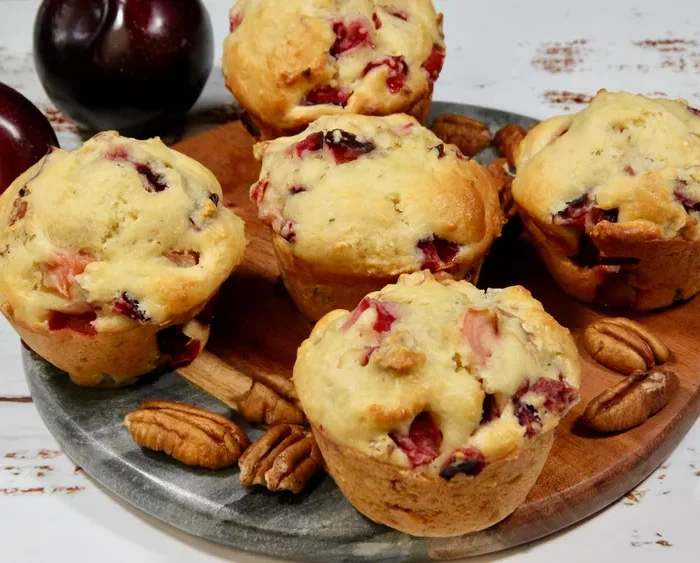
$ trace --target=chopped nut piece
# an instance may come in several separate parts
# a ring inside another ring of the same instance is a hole
[[[233,465],[249,445],[249,441],[244,431],[232,421],[220,415],[186,404],[168,401],[146,401],[136,410],[126,415],[124,423],[135,442],[144,447],[163,452],[188,465],[194,465],[211,469],[218,469]]]
[[[406,374],[414,372],[422,368],[426,361],[426,355],[416,349],[417,345],[412,335],[407,330],[397,330],[386,337],[381,344],[372,354],[374,360],[381,368],[394,371],[399,374]]]
[[[462,115],[449,113],[443,113],[436,118],[431,128],[436,135],[443,141],[447,143],[456,145],[465,156],[472,157],[488,146],[491,142],[491,134],[488,127],[485,123]]]
[[[311,432],[301,426],[284,424],[273,427],[246,450],[239,460],[240,474],[240,483],[244,486],[262,485],[273,491],[287,490],[299,494],[310,478],[324,465],[321,453]]]
[[[658,368],[649,372],[637,371],[620,383],[605,391],[590,402],[583,416],[583,422],[590,428],[604,432],[611,432],[622,431],[638,426],[657,413],[666,406],[679,386],[679,378],[674,372],[666,368]]]

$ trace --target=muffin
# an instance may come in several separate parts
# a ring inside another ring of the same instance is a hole
[[[431,0],[394,0],[390,3],[362,0],[331,2],[324,0],[239,0],[230,12],[230,33],[224,42],[223,71],[227,86],[258,127],[264,139],[296,134],[322,115],[352,113],[371,115],[389,115],[395,113],[409,113],[424,123],[429,113],[434,83],[441,71],[445,55],[441,16],[436,13]]]
[[[261,179],[251,187],[251,198],[258,206],[260,218],[272,226],[273,243],[284,282],[293,300],[304,315],[315,321],[333,309],[352,309],[368,293],[396,280],[400,274],[426,269],[458,278],[476,279],[482,262],[503,223],[497,193],[491,176],[475,161],[467,159],[453,145],[446,145],[413,118],[404,114],[382,117],[341,115],[321,117],[300,135],[257,144],[254,149],[256,157],[262,161]]]
[[[513,196],[520,210],[524,225],[550,273],[567,293],[584,301],[606,305],[623,306],[643,311],[664,307],[693,296],[700,288],[700,114],[683,100],[658,99],[626,93],[610,93],[602,89],[587,108],[577,114],[552,118],[535,127],[521,143],[517,159],[517,175],[513,185]]]
[[[220,204],[221,189],[214,175],[195,161],[163,145],[159,139],[139,141],[121,137],[114,131],[98,134],[73,153],[56,149],[19,177],[0,198],[0,310],[31,349],[67,373],[77,383],[88,386],[127,384],[141,375],[162,367],[179,365],[194,359],[205,343],[209,331],[203,309],[242,258],[245,244],[243,221]]]
[[[540,473],[550,450],[556,425],[578,400],[580,366],[574,340],[522,286],[483,292],[466,281],[439,280],[427,271],[402,276],[397,283],[367,296],[352,313],[340,310],[326,314],[300,348],[293,374],[295,386],[331,475],[353,506],[372,520],[416,536],[454,536],[483,529],[505,518],[522,503]]]

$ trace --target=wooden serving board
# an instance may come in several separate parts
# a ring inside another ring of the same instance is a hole
[[[523,505],[505,521],[485,531],[453,539],[414,539],[369,522],[350,508],[328,476],[323,476],[300,496],[275,495],[259,490],[239,491],[236,469],[213,474],[181,467],[158,454],[145,453],[131,443],[118,422],[130,405],[136,406],[143,398],[175,398],[215,409],[210,399],[172,374],[127,390],[103,391],[77,389],[35,356],[25,351],[25,363],[37,407],[66,450],[98,481],[151,514],[187,531],[244,549],[272,555],[318,561],[350,561],[448,559],[497,551],[545,536],[583,519],[625,495],[665,460],[700,414],[700,353],[695,338],[700,326],[700,303],[698,299],[657,313],[639,315],[588,306],[570,298],[556,286],[525,241],[519,237],[517,221],[510,224],[488,258],[479,285],[485,288],[524,284],[559,322],[570,329],[578,342],[583,365],[581,402],[559,425],[555,444],[541,476]],[[249,186],[257,179],[259,168],[252,155],[253,140],[239,122],[232,122],[179,143],[174,148],[204,163],[220,180],[224,193],[223,202],[246,221],[246,235],[249,241],[244,263],[224,285],[208,350],[242,373],[271,373],[291,376],[297,348],[313,327],[293,306],[280,281],[267,227],[257,220],[256,211],[248,196]],[[682,385],[668,407],[640,427],[621,434],[605,436],[588,432],[577,421],[589,400],[622,378],[593,362],[580,345],[583,328],[598,317],[624,314],[643,323],[663,339],[673,353],[668,365],[679,373]],[[494,130],[511,120],[528,125],[528,118],[467,106],[439,104],[433,111],[457,111],[488,122]],[[118,414],[104,415],[103,400],[111,401]],[[211,373],[216,385],[226,385],[226,373]],[[204,362],[194,363],[194,369],[206,370]],[[226,493],[236,498],[226,503]]]

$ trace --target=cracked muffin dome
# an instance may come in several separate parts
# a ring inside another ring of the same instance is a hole
[[[300,135],[257,144],[255,148],[256,157],[262,161],[260,180],[251,187],[251,198],[258,206],[260,218],[272,226],[274,244],[287,287],[304,313],[316,319],[334,308],[353,308],[366,293],[395,280],[401,274],[420,270],[443,271],[455,277],[463,277],[469,272],[475,278],[481,263],[503,223],[497,194],[490,176],[477,162],[464,158],[456,147],[445,144],[413,118],[405,115],[382,117],[345,115],[321,117]],[[329,287],[334,280],[353,295],[340,296]],[[310,299],[298,298],[304,292]]]
[[[483,292],[465,281],[439,280],[427,271],[401,276],[398,282],[366,297],[353,312],[338,310],[323,317],[300,348],[294,370],[295,386],[333,477],[354,506],[374,520],[416,535],[456,535],[485,528],[508,515],[523,501],[547,458],[554,428],[577,401],[580,370],[577,350],[572,338],[522,286]]]
[[[352,113],[382,115],[404,112],[414,114],[421,122],[427,118],[434,81],[438,78],[444,62],[445,52],[442,30],[442,16],[437,14],[430,0],[394,0],[387,2],[368,0],[349,0],[341,2],[334,0],[239,0],[230,12],[230,33],[224,43],[223,68],[227,86],[260,127],[265,138],[296,133],[320,116],[326,114]]]
[[[527,228],[548,268],[566,291],[584,300],[645,310],[666,306],[677,300],[687,299],[700,290],[700,130],[700,113],[682,100],[656,99],[622,92],[613,94],[602,89],[587,108],[576,114],[552,118],[535,127],[522,142],[517,159],[518,173],[513,185],[513,194]]]
[[[12,183],[0,199],[0,307],[24,339],[42,356],[41,343],[32,344],[32,334],[94,336],[119,333],[148,326],[152,337],[162,327],[189,320],[203,307],[241,259],[245,245],[243,222],[220,203],[221,189],[214,175],[197,162],[163,145],[159,139],[139,141],[121,137],[114,131],[98,134],[73,153],[56,149]],[[158,358],[151,357],[149,365],[153,370]],[[69,372],[72,366],[58,365]]]

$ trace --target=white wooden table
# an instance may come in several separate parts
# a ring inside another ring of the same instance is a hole
[[[600,87],[685,98],[700,108],[700,2],[685,0],[594,0],[572,2],[565,0],[435,0],[443,14],[449,52],[445,69],[436,87],[436,99],[490,106],[540,117],[575,109]],[[5,320],[0,318],[0,562],[78,562],[98,559],[102,563],[233,561],[237,563],[259,563],[267,559],[238,552],[183,534],[127,506],[74,467],[42,424],[30,400],[20,361],[20,342]],[[588,563],[592,561],[683,562],[700,561],[696,543],[700,518],[700,423],[696,425],[668,461],[634,491],[612,507],[569,530],[526,547],[472,561],[504,561]],[[0,0],[0,80],[17,88],[50,114],[51,106],[35,76],[30,53],[33,20],[38,0]],[[227,26],[227,11],[233,1],[206,1],[217,33],[217,61]],[[216,67],[199,105],[223,103],[231,100]],[[78,141],[70,124],[54,122],[63,148],[75,147]]]

